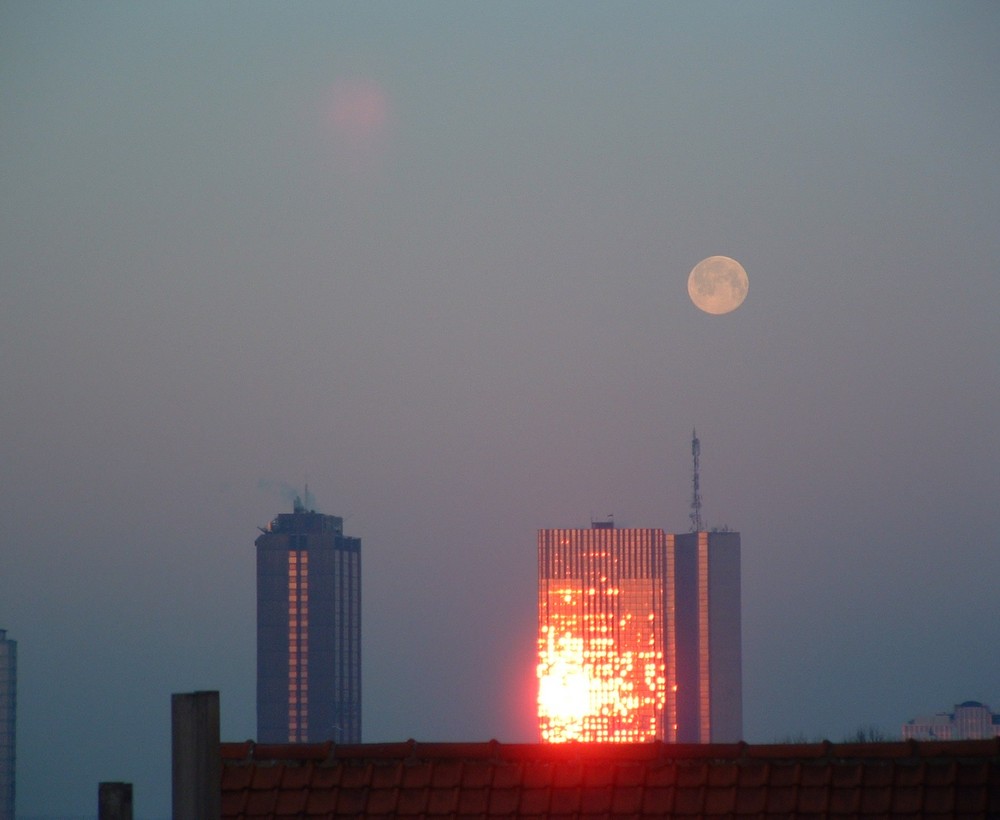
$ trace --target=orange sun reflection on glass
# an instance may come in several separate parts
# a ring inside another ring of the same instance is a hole
[[[594,681],[583,659],[583,641],[567,633],[556,639],[550,632],[547,645],[538,668],[539,687],[538,692],[539,715],[547,720],[546,741],[559,741],[582,739],[585,718],[592,713],[591,703]]]

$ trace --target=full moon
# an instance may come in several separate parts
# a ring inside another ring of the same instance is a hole
[[[717,315],[729,313],[739,307],[745,299],[748,291],[748,278],[745,270],[739,262],[726,256],[712,256],[701,261],[692,270],[688,279],[688,293],[695,306],[707,313]]]

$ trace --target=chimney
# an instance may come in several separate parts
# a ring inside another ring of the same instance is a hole
[[[221,779],[219,694],[216,690],[172,695],[172,778],[173,820],[218,820],[221,816]]]

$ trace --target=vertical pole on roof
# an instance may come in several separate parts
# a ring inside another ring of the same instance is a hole
[[[99,787],[98,801],[99,805],[99,820],[133,820],[133,807],[132,784],[121,782],[100,782]]]
[[[172,694],[172,790],[173,820],[219,820],[221,813],[221,778],[219,693],[215,691]]]

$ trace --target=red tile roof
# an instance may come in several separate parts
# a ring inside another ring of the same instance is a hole
[[[252,742],[223,744],[222,817],[231,820],[282,820],[286,818],[385,817],[664,817],[1000,817],[1000,738],[978,741],[782,745],[570,744],[430,743],[366,744],[339,747],[331,744],[257,745]]]

